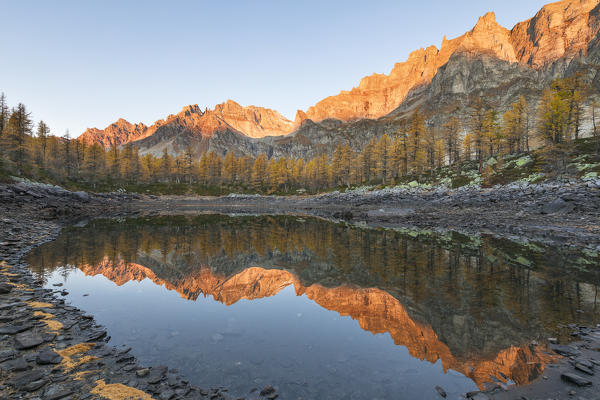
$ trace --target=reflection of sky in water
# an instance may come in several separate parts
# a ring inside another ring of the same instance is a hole
[[[133,351],[145,365],[166,364],[181,371],[194,384],[207,388],[221,385],[230,388],[234,394],[245,395],[253,388],[272,384],[279,387],[282,398],[395,398],[427,399],[439,397],[434,388],[440,384],[453,399],[496,378],[525,384],[540,376],[552,358],[546,351],[545,337],[558,337],[568,342],[571,332],[557,327],[574,322],[589,324],[598,319],[599,271],[585,266],[597,265],[598,256],[509,241],[488,236],[469,237],[455,233],[435,234],[425,231],[401,231],[364,229],[308,218],[300,220],[294,217],[235,217],[205,215],[192,217],[162,217],[122,221],[96,220],[81,228],[67,228],[55,241],[35,249],[27,259],[33,271],[50,278],[49,287],[67,275],[68,301],[95,315],[108,329],[114,344],[132,345]],[[195,298],[200,292],[216,295],[190,302],[180,296]],[[67,264],[79,266],[65,270]]]
[[[434,364],[411,357],[405,347],[395,345],[389,334],[373,334],[360,328],[359,324],[349,317],[341,317],[337,312],[326,310],[304,296],[297,296],[291,285],[272,297],[253,300],[242,300],[230,306],[201,296],[197,301],[184,300],[176,291],[170,291],[147,280],[116,285],[103,276],[86,276],[79,270],[70,271],[65,282],[59,268],[53,272],[48,281],[48,288],[54,283],[63,282],[70,293],[66,298],[73,304],[96,316],[97,321],[108,328],[112,345],[126,344],[133,347],[133,352],[144,365],[165,364],[178,369],[193,383],[203,387],[227,386],[235,394],[246,395],[252,388],[272,384],[277,386],[283,398],[382,398],[432,399],[437,396],[434,387],[440,384],[449,394],[449,398],[460,398],[460,394],[477,388],[472,381],[451,370],[445,375],[440,361]]]

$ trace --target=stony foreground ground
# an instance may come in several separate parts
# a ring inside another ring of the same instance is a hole
[[[597,249],[600,244],[599,212],[600,196],[598,187],[579,183],[566,185],[512,186],[487,191],[468,189],[456,191],[386,190],[366,193],[352,192],[293,198],[251,196],[231,196],[219,198],[157,197],[118,194],[92,195],[83,192],[73,193],[52,186],[27,184],[0,185],[0,398],[15,399],[78,399],[97,398],[120,399],[132,398],[149,399],[233,399],[225,388],[200,389],[192,386],[178,375],[178,371],[164,366],[147,367],[140,365],[127,348],[116,348],[108,344],[110,334],[83,311],[67,305],[61,297],[62,288],[44,289],[23,264],[22,258],[31,248],[56,237],[63,225],[92,218],[136,215],[196,213],[200,212],[301,213],[379,225],[407,225],[493,233],[508,236],[534,236],[538,239],[563,245],[583,245]],[[551,345],[553,349],[564,357],[557,364],[548,366],[542,378],[528,386],[516,388],[492,383],[487,391],[469,393],[464,396],[475,399],[600,399],[600,327],[571,326],[576,343]],[[277,398],[277,393],[273,387],[258,388],[249,398]],[[444,389],[432,387],[432,398],[443,398]]]

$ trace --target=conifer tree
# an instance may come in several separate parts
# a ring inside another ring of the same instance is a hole
[[[416,110],[411,119],[408,136],[409,166],[413,173],[420,173],[425,166],[427,154],[423,144],[425,136],[427,132],[427,128],[425,124],[425,119],[418,109]]]
[[[39,143],[39,153],[37,158],[39,166],[45,169],[47,152],[48,142],[48,137],[50,134],[50,130],[47,124],[41,119],[38,124],[37,132],[36,132]]]
[[[260,189],[264,186],[265,182],[267,165],[267,158],[265,154],[261,153],[255,160],[252,168],[251,179],[251,187],[254,189]]]
[[[163,182],[167,183],[171,182],[171,176],[173,165],[173,160],[171,156],[168,152],[168,148],[164,148],[160,163],[160,172],[161,178]]]
[[[460,159],[459,142],[460,122],[457,117],[451,117],[443,126],[442,130],[446,153],[447,155],[449,164],[452,164],[456,162]]]
[[[25,105],[20,102],[10,115],[6,129],[5,139],[10,160],[17,166],[16,174],[21,175],[23,171],[23,167],[26,165],[28,152],[27,149],[28,141],[32,126],[31,115],[26,109]]]
[[[3,93],[4,92],[0,93],[0,141],[2,137],[8,121],[10,114],[5,94]]]

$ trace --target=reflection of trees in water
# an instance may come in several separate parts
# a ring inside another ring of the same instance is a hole
[[[468,351],[469,340],[479,349],[493,349],[553,331],[557,324],[585,319],[598,312],[597,298],[599,273],[582,268],[571,261],[581,258],[581,254],[566,254],[539,246],[519,245],[509,241],[490,237],[472,238],[457,234],[365,229],[308,218],[302,220],[292,217],[231,217],[207,215],[195,217],[172,217],[128,220],[122,223],[111,221],[94,221],[86,227],[66,229],[56,241],[40,247],[31,254],[29,262],[37,272],[68,264],[98,264],[105,258],[148,264],[152,258],[152,268],[161,278],[174,284],[192,273],[204,264],[227,277],[251,266],[291,270],[306,285],[317,283],[330,287],[344,285],[382,288],[408,306],[415,318],[426,320],[446,342]]]
[[[195,217],[172,217],[129,220],[123,223],[98,220],[83,228],[69,228],[55,241],[34,250],[28,260],[35,272],[46,275],[57,266],[68,266],[60,271],[66,277],[76,264],[90,273],[102,273],[116,282],[149,278],[194,299],[200,293],[224,296],[225,285],[229,299],[275,294],[291,282],[322,306],[356,318],[363,328],[375,332],[390,332],[396,342],[408,347],[413,355],[434,362],[438,359],[471,377],[480,384],[489,373],[500,371],[524,382],[538,375],[543,369],[544,363],[534,349],[524,344],[554,331],[558,323],[590,320],[597,315],[598,273],[571,261],[582,258],[580,254],[569,254],[538,246],[522,245],[490,237],[472,238],[457,234],[365,229],[308,218],[300,220],[294,217],[231,217],[206,215]],[[271,274],[261,273],[252,280],[245,280],[256,265]],[[476,361],[478,366],[471,374],[467,366]]]

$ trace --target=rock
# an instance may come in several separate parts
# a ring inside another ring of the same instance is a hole
[[[0,334],[14,334],[26,331],[27,330],[32,328],[32,324],[28,324],[24,325],[8,325],[1,327],[0,328]]]
[[[164,377],[168,369],[166,366],[158,366],[151,368],[150,373],[147,379],[148,383],[154,384],[160,382]]]
[[[29,369],[29,366],[27,362],[24,357],[21,357],[9,363],[8,362],[7,369],[14,372],[20,372],[25,371]]]
[[[52,384],[45,389],[44,392],[43,400],[58,400],[68,396],[75,393],[74,388],[65,386],[64,384]]]
[[[272,386],[270,385],[263,388],[260,393],[260,396],[267,396],[272,394],[275,393],[275,388]]]
[[[13,286],[5,283],[0,283],[0,294],[6,294],[11,292],[13,288]]]
[[[445,390],[439,386],[435,386],[436,391],[444,398],[448,397],[447,396],[447,394]]]
[[[3,350],[1,351],[0,352],[0,363],[14,358],[18,353],[16,351],[12,350]]]
[[[588,367],[580,363],[576,363],[574,368],[589,375],[594,375],[594,372]]]
[[[44,343],[44,338],[40,335],[29,331],[20,333],[15,336],[15,344],[17,349],[27,349],[32,348]]]
[[[39,381],[46,375],[44,371],[38,370],[33,370],[33,371],[22,373],[17,375],[12,378],[11,383],[16,387],[20,389],[33,382]]]
[[[567,213],[572,211],[576,207],[573,203],[565,201],[561,197],[549,203],[543,205],[541,213],[544,214]]]
[[[169,400],[175,396],[175,392],[173,390],[169,389],[166,390],[160,393],[159,398],[162,400]]]
[[[48,383],[48,379],[39,379],[41,380],[34,381],[27,384],[22,387],[21,389],[28,392],[32,392],[37,390],[44,386],[44,385]]]
[[[105,331],[95,331],[88,335],[86,341],[89,342],[97,341],[103,338],[107,335],[107,332]]]
[[[148,375],[150,373],[150,369],[148,368],[144,368],[136,371],[136,376],[140,377],[144,377]]]
[[[576,374],[572,373],[565,373],[561,374],[561,379],[562,379],[578,386],[591,386],[592,382],[589,380]]]
[[[470,398],[473,400],[487,400],[491,399],[485,394],[481,392],[478,393],[472,397]]]
[[[37,354],[36,361],[36,362],[41,365],[53,364],[57,364],[61,362],[63,358],[59,354],[52,350],[45,350]]]
[[[563,345],[551,344],[550,347],[552,350],[559,354],[567,357],[574,356],[578,356],[582,353],[580,351],[575,349],[570,346]]]
[[[77,198],[80,201],[85,202],[89,202],[90,198],[89,194],[85,192],[81,191],[77,192],[73,192],[73,196]]]
[[[119,363],[125,363],[134,360],[134,356],[127,354],[126,354],[117,358],[116,362]]]

